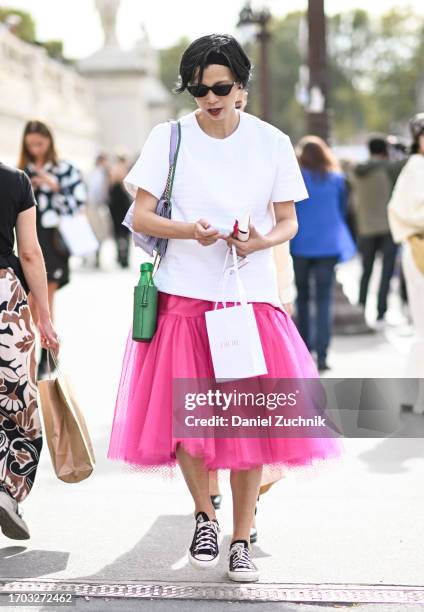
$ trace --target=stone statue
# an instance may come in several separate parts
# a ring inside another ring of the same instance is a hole
[[[100,16],[105,37],[104,44],[105,47],[118,46],[118,41],[116,35],[116,17],[122,0],[95,0],[95,4]]]

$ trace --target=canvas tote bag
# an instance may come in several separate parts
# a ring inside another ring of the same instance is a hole
[[[232,245],[233,267],[226,271],[226,267],[230,250],[228,250],[224,265],[222,290],[223,292],[222,309],[218,309],[218,301],[213,310],[205,313],[207,330],[216,381],[221,382],[227,380],[238,380],[263,375],[268,373],[259,333],[252,304],[248,304],[244,287],[240,278],[236,250]],[[236,281],[240,305],[230,307],[226,306],[224,294],[226,284],[233,272]]]
[[[48,359],[49,379],[38,381],[41,410],[44,424],[44,430],[54,470],[59,479],[68,483],[77,483],[87,478],[92,473],[95,463],[95,459],[92,445],[84,417],[80,409],[68,380],[57,370],[58,374],[55,378],[51,377],[50,358],[55,362],[54,354],[48,350]]]

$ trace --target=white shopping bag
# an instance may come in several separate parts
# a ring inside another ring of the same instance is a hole
[[[262,346],[252,304],[247,303],[245,291],[239,275],[236,251],[233,245],[232,250],[235,278],[237,283],[240,305],[227,307],[223,298],[224,309],[217,309],[218,301],[213,310],[205,313],[207,330],[215,375],[217,382],[228,380],[236,380],[268,374]],[[223,282],[223,291],[228,277],[228,273]],[[225,271],[228,258],[228,253],[224,266]]]
[[[78,213],[74,215],[62,215],[59,224],[59,231],[67,247],[72,255],[84,257],[98,250],[99,244],[85,214],[83,213]]]

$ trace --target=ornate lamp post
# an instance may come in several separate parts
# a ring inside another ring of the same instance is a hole
[[[307,126],[307,133],[319,136],[327,141],[329,137],[328,98],[329,91],[326,42],[326,26],[324,6],[324,0],[308,0],[308,9],[306,18],[301,23],[299,41],[300,51],[302,59],[297,90],[297,99],[305,109]]]
[[[237,27],[246,31],[253,29],[256,33],[256,37],[259,43],[260,51],[260,64],[259,81],[261,105],[261,118],[269,122],[271,118],[271,94],[270,81],[269,58],[269,42],[271,35],[268,29],[268,24],[271,18],[271,14],[269,10],[265,8],[257,11],[253,10],[249,0],[240,12]]]
[[[307,109],[308,127],[308,132],[319,136],[328,141],[329,133],[328,110],[327,98],[328,100],[328,76],[327,59],[326,36],[326,24],[324,4],[324,0],[309,0],[308,5],[308,54],[309,76],[309,105]]]

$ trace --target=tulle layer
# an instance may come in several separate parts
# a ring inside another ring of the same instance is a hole
[[[123,461],[138,469],[154,471],[158,468],[172,468],[176,462],[176,447],[179,442],[192,456],[200,456],[209,469],[246,469],[266,464],[275,472],[297,467],[317,465],[331,458],[341,457],[342,444],[337,438],[189,438],[179,439],[172,436],[172,414],[173,378],[213,378],[213,367],[208,341],[204,313],[213,308],[212,302],[159,293],[158,328],[151,343],[134,342],[129,334],[124,357],[108,454],[110,459]],[[293,321],[284,311],[269,304],[255,302],[253,306],[267,365],[269,378],[318,378],[317,369]]]

